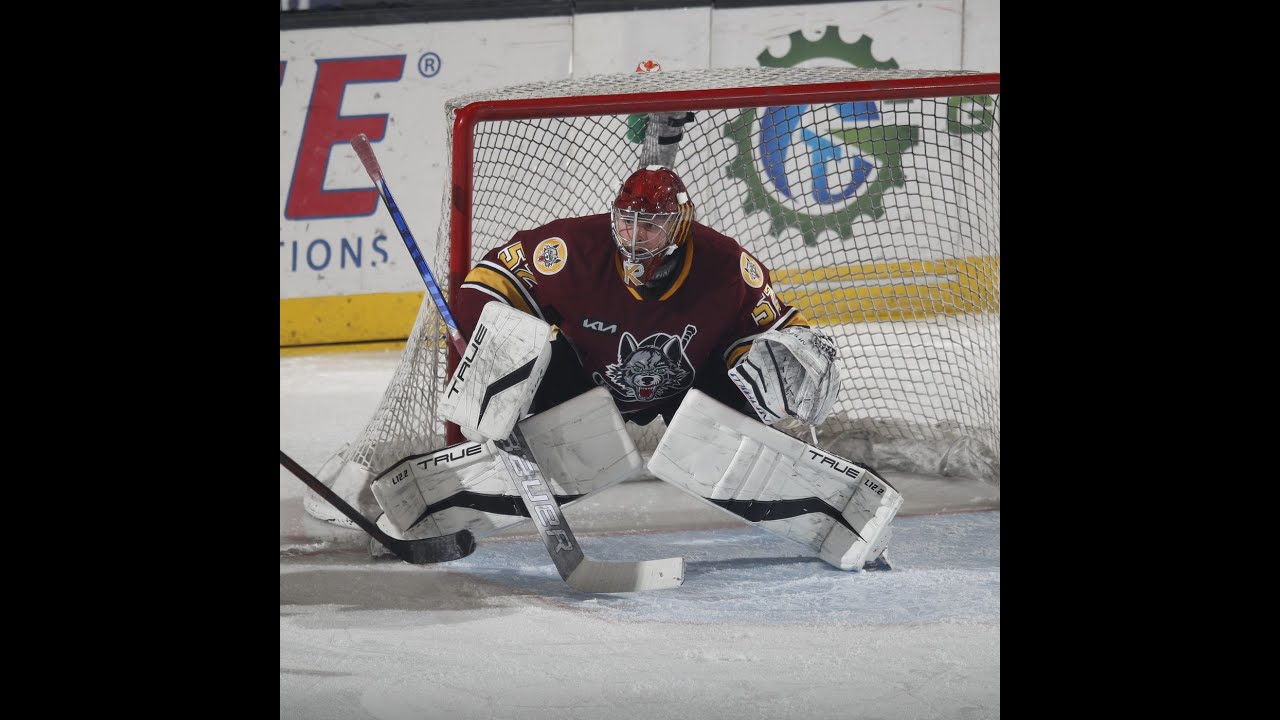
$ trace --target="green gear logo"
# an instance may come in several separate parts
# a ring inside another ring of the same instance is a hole
[[[769,233],[777,237],[789,226],[798,229],[806,245],[816,245],[819,234],[833,230],[844,240],[853,237],[853,220],[864,214],[876,219],[884,214],[883,195],[893,188],[906,185],[901,156],[919,142],[920,127],[877,124],[881,116],[875,102],[844,102],[835,107],[846,127],[819,136],[802,122],[809,105],[769,107],[757,118],[757,109],[747,109],[724,125],[725,136],[736,144],[738,152],[727,173],[746,182],[748,189],[743,205],[744,212],[768,212],[772,219]],[[810,41],[799,30],[790,34],[791,50],[781,59],[764,50],[756,59],[765,67],[792,67],[811,60],[831,59],[870,69],[898,69],[896,60],[877,61],[871,51],[872,40],[865,34],[854,44],[841,41],[837,26],[830,25],[818,40]],[[833,188],[828,184],[831,177],[852,179],[848,184]],[[800,170],[795,160],[807,152],[808,170]],[[758,158],[752,152],[752,135],[759,137]],[[808,182],[793,185],[791,178],[809,174]],[[818,215],[803,211],[816,205],[826,211]],[[759,122],[759,134],[752,133]]]

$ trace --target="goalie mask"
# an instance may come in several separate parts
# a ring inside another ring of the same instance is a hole
[[[637,277],[646,282],[654,270],[679,247],[686,242],[691,233],[694,210],[685,185],[671,169],[657,165],[650,165],[635,172],[625,180],[612,207],[613,236],[627,268],[627,275]],[[632,272],[635,265],[643,267],[640,272]]]

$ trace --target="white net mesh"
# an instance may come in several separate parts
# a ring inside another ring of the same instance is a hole
[[[771,268],[776,291],[821,329],[835,336],[846,381],[832,415],[817,432],[823,448],[880,469],[999,481],[999,168],[999,93],[975,95],[965,81],[992,78],[964,72],[873,70],[850,68],[745,68],[602,76],[513,87],[459,97],[445,105],[451,142],[456,112],[472,103],[538,99],[521,117],[476,123],[472,166],[460,169],[473,183],[472,197],[451,198],[447,181],[433,274],[448,289],[450,252],[466,252],[471,263],[515,233],[560,218],[606,212],[624,177],[641,165],[660,118],[646,114],[657,97],[695,114],[677,147],[663,146],[694,200],[698,220],[736,239]],[[445,445],[443,422],[435,415],[436,397],[446,375],[444,327],[427,295],[396,374],[371,422],[345,455],[376,473],[404,456]],[[642,451],[651,452],[663,430],[660,418],[645,429],[629,425]],[[470,246],[449,224],[454,202],[471,214]],[[784,425],[780,428],[807,439],[805,428]]]

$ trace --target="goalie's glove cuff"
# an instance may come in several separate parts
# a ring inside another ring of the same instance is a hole
[[[836,351],[831,338],[805,327],[790,327],[780,331],[768,330],[756,338],[748,352],[736,366],[728,371],[730,379],[735,383],[764,423],[770,426],[785,417],[792,416],[812,425],[818,425],[828,416],[838,394],[841,383],[839,365],[834,362]]]

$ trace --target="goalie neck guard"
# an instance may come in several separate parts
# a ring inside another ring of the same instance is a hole
[[[638,276],[647,282],[652,272],[671,254],[689,240],[694,214],[694,207],[684,183],[671,169],[658,165],[650,165],[635,172],[624,181],[612,207],[612,231],[615,242],[626,264],[644,267]]]

